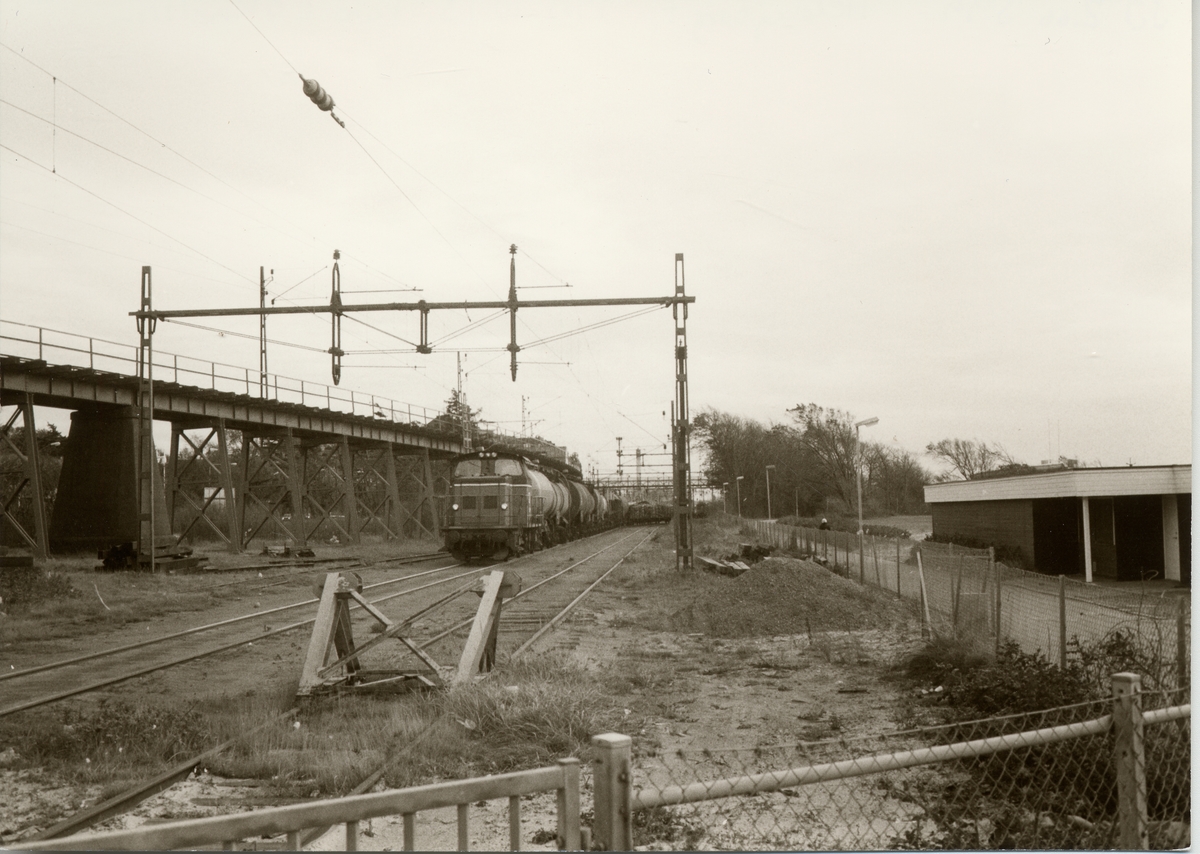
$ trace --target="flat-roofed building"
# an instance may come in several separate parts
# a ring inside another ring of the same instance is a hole
[[[1123,580],[1167,579],[1190,586],[1191,542],[1191,465],[1081,468],[1042,473],[939,483],[925,486],[925,501],[931,505],[934,537],[980,541],[1018,550],[1027,568],[1046,573]]]

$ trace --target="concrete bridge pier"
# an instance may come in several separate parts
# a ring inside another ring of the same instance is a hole
[[[49,528],[49,548],[61,553],[105,549],[124,543],[137,543],[139,538],[137,442],[138,416],[133,406],[96,410],[79,410],[72,412],[70,429],[63,456],[63,463]],[[163,475],[156,459],[152,477],[155,517],[154,546],[159,548],[176,546],[177,538],[172,534],[165,496]]]

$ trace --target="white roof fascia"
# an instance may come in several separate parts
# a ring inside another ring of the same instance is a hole
[[[924,489],[926,503],[964,502],[1076,497],[1105,497],[1135,495],[1191,494],[1191,465],[1082,469],[991,479],[950,482],[926,485]]]

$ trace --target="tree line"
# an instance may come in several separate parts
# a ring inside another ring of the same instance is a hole
[[[742,515],[761,517],[767,516],[767,466],[774,466],[770,473],[770,502],[772,515],[818,516],[856,512],[855,419],[849,412],[807,403],[788,410],[793,422],[769,425],[707,407],[694,418],[694,436],[707,453],[706,478],[719,490],[728,482],[728,510],[735,513],[739,487],[736,478],[741,475],[740,494]],[[860,449],[864,512],[871,516],[927,512],[922,489],[930,476],[913,453],[864,439]]]
[[[710,485],[719,490],[728,484],[728,497],[722,500],[734,514],[740,497],[743,516],[767,517],[767,466],[773,466],[770,475],[770,513],[775,516],[794,515],[807,517],[857,513],[855,415],[809,402],[788,410],[792,422],[765,424],[708,407],[694,418],[694,437],[706,452],[707,464],[703,474]],[[945,470],[930,473],[912,452],[869,440],[864,433],[859,450],[864,514],[871,517],[929,512],[924,500],[924,484],[949,480],[967,480],[1028,473],[1035,469],[1014,459],[1001,445],[949,437],[926,445],[924,453]]]

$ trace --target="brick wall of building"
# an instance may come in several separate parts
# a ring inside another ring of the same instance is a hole
[[[1034,542],[1033,502],[1029,499],[1017,500],[931,503],[933,534],[940,537],[957,536],[1020,549],[1023,559],[1032,567],[1035,559]]]

